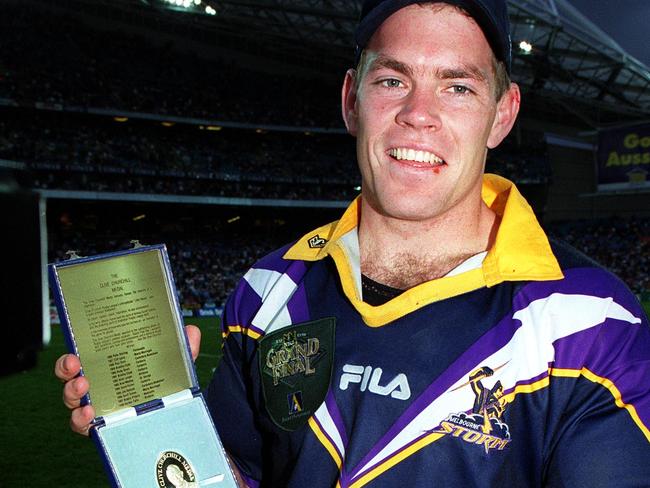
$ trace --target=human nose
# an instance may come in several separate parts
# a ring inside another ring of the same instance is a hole
[[[439,105],[434,90],[415,87],[404,100],[404,103],[396,117],[396,122],[400,125],[420,129],[425,129],[436,130],[440,128],[441,122]]]

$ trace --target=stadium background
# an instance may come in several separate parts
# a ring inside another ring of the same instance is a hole
[[[2,303],[5,314],[0,440],[0,486],[107,486],[93,443],[69,432],[67,413],[60,402],[61,388],[50,373],[55,359],[64,351],[63,338],[52,314],[46,285],[39,281],[45,263],[64,259],[71,248],[84,255],[129,247],[129,242],[167,243],[184,313],[205,332],[197,368],[203,385],[219,359],[218,313],[230,289],[255,258],[334,218],[359,191],[353,139],[345,133],[340,117],[339,84],[352,58],[352,33],[361,2],[347,0],[203,1],[175,0],[0,0],[0,199],[5,229],[3,242]],[[510,3],[514,53],[513,77],[522,87],[524,102],[520,119],[507,142],[489,155],[488,170],[512,178],[526,195],[549,234],[569,242],[619,275],[650,308],[650,197],[643,166],[622,190],[600,192],[595,156],[603,133],[629,127],[650,137],[650,69],[627,53],[564,0],[522,0]]]

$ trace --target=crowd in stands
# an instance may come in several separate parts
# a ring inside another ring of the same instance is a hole
[[[486,171],[507,177],[518,184],[547,184],[551,179],[551,169],[546,141],[543,133],[539,132],[526,130],[516,127],[508,138],[502,142],[499,146],[490,152],[486,164]]]
[[[180,239],[170,244],[169,250],[175,278],[178,284],[179,299],[185,309],[196,309],[208,306],[222,307],[228,296],[234,288],[237,282],[254,262],[281,244],[270,242],[239,242],[233,245],[226,246],[221,242],[208,243],[194,239]]]
[[[213,241],[203,241],[195,238],[169,237],[164,241],[167,247],[171,266],[177,289],[179,301],[183,309],[194,310],[201,308],[222,307],[228,295],[234,288],[237,282],[255,261],[273,249],[273,244],[268,242],[248,242],[237,245],[225,245],[216,235]],[[60,241],[50,236],[51,251],[50,262],[67,260],[66,251],[74,250],[84,256],[131,248],[130,242],[126,238],[103,241],[82,240],[78,237],[69,241]],[[159,239],[142,241],[146,244],[157,244],[163,242]]]
[[[612,218],[606,219],[566,222],[551,225],[548,230],[549,234],[567,242],[617,275],[637,294],[645,291],[650,292],[650,218],[632,218],[628,219]]]
[[[14,110],[3,121],[0,117],[0,159],[23,162],[33,173],[34,187],[50,189],[263,198],[334,200],[349,200],[358,193],[359,175],[356,165],[354,139],[345,133],[290,132],[221,127],[217,129],[188,124],[164,125],[157,122],[130,121],[117,122],[111,117],[72,116],[64,113],[29,110]],[[550,175],[546,146],[542,138],[523,145],[509,141],[488,156],[487,170],[507,177],[521,184],[547,183]]]
[[[359,194],[357,186],[338,184],[315,184],[311,182],[302,185],[298,180],[284,183],[236,181],[205,179],[190,179],[175,177],[157,177],[89,174],[64,172],[49,172],[31,179],[34,188],[73,191],[109,192],[163,195],[169,195],[211,197],[293,200],[350,201]]]
[[[300,237],[309,230],[336,218],[338,211],[310,211],[309,218],[297,215],[292,222],[289,212],[277,212],[286,219],[278,223],[274,210],[256,211],[242,217],[242,222],[227,224],[225,217],[234,211],[221,208],[197,213],[196,207],[189,206],[180,211],[176,206],[171,213],[152,209],[147,212],[148,228],[138,228],[127,211],[101,207],[102,216],[89,216],[83,222],[77,218],[69,218],[64,211],[57,220],[50,216],[48,230],[50,261],[66,259],[66,251],[73,249],[84,255],[129,248],[129,239],[138,238],[144,244],[165,243],[168,247],[171,264],[183,309],[195,309],[212,306],[221,307],[238,280],[254,262],[269,252]],[[556,223],[547,227],[550,236],[567,242],[616,274],[637,294],[650,293],[650,218],[610,219]]]
[[[20,117],[0,122],[0,159],[23,162],[32,171],[35,188],[74,190],[265,198],[346,200],[354,197],[358,179],[354,150],[354,141],[349,135],[294,132],[271,132],[226,128],[216,131],[199,126],[164,126],[153,123],[114,122],[111,117],[104,120],[68,117],[62,114],[37,114],[20,112]]]
[[[338,76],[306,78],[293,72],[271,73],[238,64],[225,56],[207,59],[192,52],[179,40],[149,39],[135,30],[127,30],[108,23],[99,26],[90,20],[18,4],[6,6],[0,19],[0,41],[4,47],[0,65],[0,158],[25,164],[31,172],[34,188],[50,189],[257,198],[351,200],[358,192],[359,179],[353,138],[341,132],[329,134],[297,128],[301,126],[342,129],[338,96]],[[544,141],[518,130],[517,136],[489,155],[487,169],[521,183],[546,183],[551,176]],[[155,119],[146,121],[132,117],[123,123],[114,121],[115,114],[133,110]],[[256,128],[264,124],[284,124],[296,130],[287,132]],[[226,127],[204,124],[189,121],[193,117],[226,122]],[[185,123],[165,123],[164,115],[180,116]],[[108,109],[111,114],[88,115],[88,109]],[[242,128],[227,127],[233,122],[242,123]]]
[[[118,123],[111,119],[99,121],[60,116],[39,117],[35,113],[23,114],[22,123],[0,119],[0,158],[32,163],[48,163],[101,171],[108,167],[117,172],[146,175],[156,174],[193,177],[220,175],[260,175],[276,181],[299,174],[304,177],[318,178],[324,175],[342,181],[355,180],[351,173],[355,171],[354,139],[345,134],[327,134],[295,132],[270,132],[228,128],[208,131],[205,126],[178,126],[166,127],[156,124]]]
[[[297,126],[342,127],[339,105],[339,83],[345,73],[334,74],[326,79],[322,76],[312,75],[308,77],[283,70],[281,74],[251,69],[245,62],[201,57],[179,40],[164,40],[164,32],[156,43],[143,34],[124,30],[96,20],[92,25],[73,16],[47,12],[29,4],[4,6],[0,21],[0,43],[3,47],[0,63],[0,98],[24,104],[42,104],[73,110],[99,108],[226,121],[250,122]],[[188,20],[179,15],[179,22]]]
[[[270,214],[261,222],[247,217],[242,225],[226,224],[223,209],[214,210],[214,215],[207,214],[204,208],[174,206],[166,211],[153,208],[145,210],[147,216],[137,223],[132,220],[132,212],[108,204],[100,208],[87,210],[83,216],[73,210],[60,212],[53,208],[48,216],[48,258],[50,263],[67,259],[67,252],[73,250],[79,255],[86,256],[132,248],[131,240],[136,239],[144,245],[164,243],[167,247],[181,305],[186,309],[195,309],[212,306],[221,307],[238,280],[253,263],[265,254],[299,236],[297,232],[289,230],[268,230],[273,224]]]

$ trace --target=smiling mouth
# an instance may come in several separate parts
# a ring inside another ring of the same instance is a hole
[[[437,167],[446,164],[444,160],[432,153],[427,151],[417,150],[409,148],[391,148],[388,153],[390,156],[399,161],[403,161],[426,164],[432,167]]]

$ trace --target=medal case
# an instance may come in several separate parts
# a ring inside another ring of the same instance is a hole
[[[185,486],[237,487],[225,453],[200,390],[185,331],[165,245],[137,246],[133,249],[88,257],[73,257],[65,261],[49,265],[49,278],[68,349],[81,359],[81,375],[87,376],[91,388],[81,403],[94,405],[96,412],[90,431],[103,461],[112,486],[123,488],[145,488]],[[158,344],[157,337],[166,337],[166,343]],[[168,468],[171,461],[177,468]]]

